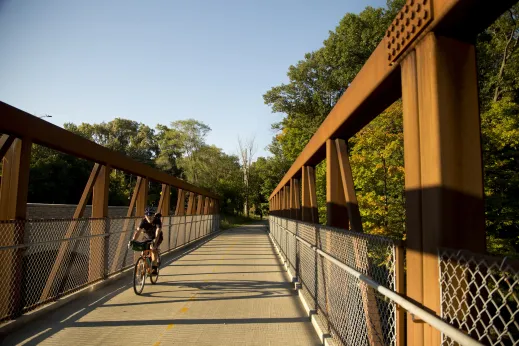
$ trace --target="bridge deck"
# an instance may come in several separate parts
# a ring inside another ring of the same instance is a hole
[[[88,296],[74,301],[58,309],[43,320],[38,320],[8,336],[3,344],[77,345],[81,344],[96,345],[245,345],[318,345],[319,341],[278,260],[262,224],[229,230],[183,255],[163,264],[158,284],[153,286],[147,283],[142,296],[135,296],[129,277],[96,291]]]

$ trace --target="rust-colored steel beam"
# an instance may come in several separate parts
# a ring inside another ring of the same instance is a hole
[[[176,216],[180,216],[185,215],[185,191],[181,189],[178,189],[177,203],[175,213]]]
[[[188,200],[187,215],[192,215],[194,214],[195,202],[195,196],[192,192],[191,194],[190,192]]]
[[[40,298],[42,302],[48,299],[58,275],[59,270],[61,267],[69,246],[69,242],[66,241],[61,243],[57,256],[47,280],[46,284]],[[81,197],[73,215],[73,219],[77,219],[83,217],[84,211],[90,197],[94,185],[100,170],[100,164],[95,164],[92,170]],[[78,226],[78,221],[73,220],[69,226],[63,238],[67,239],[72,237]],[[61,281],[61,278],[57,279]]]
[[[406,295],[418,303],[423,303],[423,265],[422,242],[422,207],[420,141],[420,130],[419,121],[417,68],[416,53],[412,51],[402,62],[402,92],[404,148],[406,204],[406,237],[407,247],[406,251],[407,261],[407,282]],[[423,345],[423,338],[424,324],[413,321],[411,314],[407,314],[407,340],[410,345]]]
[[[388,57],[387,43],[385,37],[379,44],[335,106],[274,190],[270,197],[274,196],[278,191],[288,184],[290,179],[300,176],[302,166],[314,166],[323,160],[326,154],[325,146],[328,139],[341,138],[347,139],[357,132],[401,96],[400,71],[399,64],[390,64]],[[486,1],[482,0],[430,0],[432,4],[433,19],[428,26],[424,27],[421,35],[417,36],[414,43],[409,44],[405,52],[398,55],[404,58],[427,33],[434,31],[444,36],[460,38],[467,40],[474,40],[477,34],[491,23],[502,13],[516,2],[515,0]]]
[[[177,178],[132,159],[124,155],[104,147],[66,130],[29,114],[21,110],[0,101],[0,132],[16,136],[17,137],[30,139],[35,143],[46,146],[50,148],[104,165],[110,165],[112,168],[117,169],[156,181],[160,183],[167,184],[188,191],[193,192],[218,199],[218,196],[204,189],[195,186]]]
[[[400,97],[400,70],[388,64],[386,47],[382,41],[378,46],[324,121],[272,193],[271,197],[286,185],[290,179],[298,177],[303,166],[314,166],[323,160],[327,154],[325,146],[328,139],[337,137],[348,138],[353,135]]]
[[[341,139],[327,140],[327,207],[328,215],[327,222],[329,226],[345,228],[349,227],[348,214],[353,230],[358,231],[362,231],[362,225],[355,192],[352,174],[345,141]],[[360,289],[364,312],[366,319],[372,321],[367,326],[369,345],[381,345],[379,337],[383,332],[380,315],[377,306],[377,301],[374,291],[365,284],[361,284]],[[370,260],[367,255],[368,253],[368,245],[366,241],[362,239],[353,239],[355,263],[357,267],[368,271]],[[328,248],[333,248],[334,244],[327,238]]]
[[[330,226],[339,228],[348,229],[349,227],[348,212],[346,204],[343,181],[341,178],[341,168],[337,148],[333,140],[329,139],[326,143],[326,198],[327,220],[327,225]]]
[[[125,219],[123,225],[122,234],[121,232],[118,244],[115,254],[114,259],[112,266],[111,272],[115,272],[117,268],[118,263],[117,258],[118,260],[120,254],[123,249],[127,230],[131,221],[130,219]],[[142,177],[137,177],[136,184],[131,198],[129,207],[127,211],[126,217],[129,218],[133,215],[133,211],[134,211],[137,199],[138,194],[141,187]]]
[[[204,200],[204,206],[203,213],[204,215],[208,215],[209,213],[209,197],[205,197]]]
[[[146,208],[148,201],[149,186],[149,182],[147,178],[142,178],[138,194],[137,195],[136,207],[135,216],[140,217],[144,217],[145,208]]]
[[[203,212],[203,196],[199,196],[201,195],[197,196],[197,200],[196,215],[201,215]]]
[[[160,212],[162,208],[165,192],[166,186],[167,186],[166,184],[162,184],[161,189],[161,191],[158,204],[157,207],[157,212]]]
[[[30,140],[24,139],[22,140],[18,139],[13,142],[2,161],[2,170],[3,178],[1,186],[0,199],[0,220],[9,220],[13,219],[22,220],[26,218],[31,148],[32,144]],[[22,304],[21,296],[23,253],[23,249],[12,249],[4,252],[3,267],[13,269],[0,276],[0,314],[3,316],[17,317],[21,314]],[[11,224],[6,224],[0,238],[0,246],[10,246],[22,244],[24,240],[25,223],[13,223]]]
[[[291,179],[290,182],[290,201],[291,205],[290,210],[290,217],[293,219],[299,220],[300,218],[300,206],[299,195],[300,197],[299,183],[298,179]]]
[[[14,136],[4,135],[3,134],[0,138],[0,160],[2,159],[9,149],[12,143],[14,142],[15,138]]]
[[[315,171],[314,167],[303,166],[302,171],[302,221],[314,223],[319,223],[319,218],[318,214],[316,193],[315,176]]]
[[[356,196],[352,172],[349,160],[347,149],[346,141],[341,139],[336,139],[335,144],[337,152],[341,178],[345,196],[345,200],[347,208],[348,218],[349,216],[350,229],[356,231],[361,232],[363,231],[362,224],[358,202]]]
[[[91,235],[104,234],[108,233],[109,226],[107,218],[108,216],[108,206],[109,184],[111,168],[108,166],[102,166],[100,170],[97,178],[93,186],[92,203],[92,217],[98,220],[92,220],[91,229]],[[108,238],[102,237],[90,238],[89,264],[89,268],[88,272],[89,282],[105,277],[108,263]]]
[[[163,217],[165,216],[169,216],[170,212],[171,196],[171,188],[168,184],[163,184],[162,187],[162,192],[161,196],[162,202],[158,207],[157,211],[160,212]]]
[[[416,48],[417,64],[418,108],[420,143],[420,152],[422,215],[423,289],[423,305],[427,308],[439,315],[441,311],[438,260],[438,248],[446,247],[470,250],[476,252],[485,252],[486,246],[483,194],[483,182],[476,58],[476,51],[474,45],[429,33]],[[424,324],[424,345],[438,345],[441,340],[440,332],[429,325]],[[407,280],[413,280],[410,272]],[[409,234],[419,230],[408,230]],[[409,250],[413,244],[407,243]],[[412,190],[405,193],[411,194]]]
[[[500,15],[517,2],[517,0],[501,0],[497,1],[479,0],[432,0],[434,19],[430,26],[429,31],[433,31],[439,35],[455,38],[463,41],[474,42],[477,35],[495,21]]]

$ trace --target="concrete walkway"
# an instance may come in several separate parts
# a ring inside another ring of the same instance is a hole
[[[135,296],[129,277],[61,307],[43,319],[32,323],[6,337],[2,344],[9,345],[148,345],[152,346],[163,345],[320,345],[319,340],[283,270],[265,231],[265,223],[249,226],[244,226],[227,231],[168,263],[163,263],[158,284],[153,286],[147,281],[142,296]]]

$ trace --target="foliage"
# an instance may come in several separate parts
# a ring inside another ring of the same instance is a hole
[[[399,100],[349,140],[349,153],[357,196],[363,222],[363,228],[370,233],[386,235],[400,239],[404,236],[405,213],[404,186],[403,128],[402,119],[402,106]]]
[[[226,154],[219,148],[206,144],[205,139],[210,129],[206,124],[191,119],[172,122],[169,127],[160,124],[153,129],[141,123],[125,119],[118,118],[107,123],[95,124],[83,123],[79,125],[68,123],[64,125],[66,129],[106,147],[129,156],[136,160],[155,167],[215,193],[221,197],[221,209],[232,214],[242,210],[243,202],[243,183],[241,168],[238,157]],[[29,202],[62,203],[76,204],[79,200],[93,164],[40,146],[34,146],[31,164],[31,180],[29,188]],[[136,177],[114,169],[110,174],[109,205],[128,205],[135,185]],[[150,205],[156,206],[160,197],[161,185],[150,181],[148,201]]]
[[[322,48],[304,55],[303,59],[288,69],[288,83],[272,87],[264,95],[264,101],[274,112],[283,114],[284,118],[271,126],[277,132],[268,148],[272,156],[259,158],[248,166],[247,189],[244,189],[243,165],[237,156],[227,154],[217,147],[208,145],[205,140],[210,129],[207,125],[192,119],[175,121],[168,125],[158,124],[155,129],[134,121],[118,118],[110,122],[98,124],[65,124],[65,128],[109,148],[217,193],[221,198],[221,209],[232,216],[241,213],[246,202],[256,215],[267,213],[269,196],[339,99],[382,38],[386,29],[403,4],[404,0],[389,0],[385,9],[368,7],[359,14],[346,14],[339,24],[324,41]],[[488,248],[490,252],[511,255],[519,253],[519,86],[519,4],[516,4],[477,37],[477,45],[485,192],[485,206]],[[348,148],[359,205],[365,231],[397,238],[405,238],[405,228],[402,108],[399,100],[348,141]],[[31,163],[29,202],[77,203],[83,187],[79,182],[86,182],[93,164],[34,145]],[[110,204],[128,204],[135,178],[122,172],[114,171],[111,176],[110,189]],[[320,222],[326,222],[326,161],[316,166],[316,183]],[[156,183],[151,190],[150,202],[154,204],[160,187]]]
[[[510,254],[519,252],[519,151],[519,4],[516,4],[477,37],[477,50],[481,112],[481,126],[483,150],[486,219],[488,250],[494,253]],[[306,54],[303,59],[288,69],[288,83],[274,87],[265,93],[264,100],[274,113],[284,113],[284,118],[271,126],[278,131],[272,142],[271,148],[276,148],[269,162],[284,158],[287,167],[296,159],[337,101],[344,92],[381,39],[385,30],[404,1],[388,1],[386,9],[368,7],[359,14],[346,14],[337,27],[323,43],[322,48]],[[401,102],[397,102],[348,141],[350,160],[364,229],[369,232],[400,238],[405,237],[405,209],[403,157],[402,115]],[[320,222],[326,222],[326,190],[325,161],[316,166],[316,188]],[[262,189],[272,191],[277,184],[267,181]]]
[[[28,193],[28,201],[34,203],[47,203],[66,204],[72,201],[79,201],[83,191],[84,185],[87,181],[93,164],[75,157],[58,152],[43,146],[35,145],[32,146],[30,179]],[[82,181],[83,184],[77,183]]]
[[[281,154],[291,163],[295,160],[346,89],[382,38],[385,31],[404,2],[400,1],[388,1],[387,9],[368,7],[359,14],[346,14],[337,27],[324,42],[323,47],[316,51],[305,55],[305,59],[290,67],[288,73],[289,83],[274,87],[264,95],[265,103],[271,106],[273,112],[283,112],[286,116],[281,122],[273,124],[273,128],[279,131],[273,142],[272,147],[281,148],[274,155],[274,159]],[[398,128],[398,104],[389,111],[391,116],[382,116],[374,121],[374,125],[367,128],[350,141],[350,148],[354,155],[351,160],[354,168],[354,176],[365,229],[379,233],[383,230],[397,234],[403,234],[402,212],[403,196],[395,191],[403,187],[403,173],[395,174],[403,164],[403,155],[398,163],[399,154],[394,152],[398,135],[394,133]],[[324,161],[316,166],[316,191],[320,223],[326,223],[326,162]],[[390,183],[398,181],[402,185],[389,187]],[[398,206],[389,205],[397,200]],[[390,133],[386,135],[384,131],[390,129]]]
[[[484,161],[486,208],[486,222],[487,232],[495,241],[488,244],[496,244],[497,239],[506,239],[510,245],[519,251],[519,201],[517,197],[519,193],[519,105],[507,97],[490,104],[490,109],[482,114],[483,157]]]
[[[255,220],[256,219],[242,215],[227,214],[223,213],[220,216],[220,229],[224,230],[236,227],[240,225],[249,224],[255,221]]]

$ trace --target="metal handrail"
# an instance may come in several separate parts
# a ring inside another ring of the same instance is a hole
[[[377,291],[381,294],[411,313],[457,342],[463,345],[474,346],[484,345],[483,344],[467,335],[462,331],[447,323],[440,318],[432,314],[390,289],[378,283],[370,277],[365,275],[348,265],[342,262],[296,235],[289,231],[284,227],[278,223],[279,227],[296,238],[299,241],[323,257],[327,259],[339,267]]]

